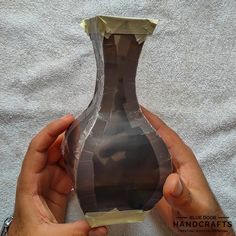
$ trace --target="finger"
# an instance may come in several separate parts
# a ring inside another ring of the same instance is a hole
[[[47,152],[49,148],[54,142],[59,135],[63,133],[74,120],[74,117],[70,114],[61,118],[50,123],[37,134],[33,139],[29,148],[30,150],[38,152],[43,153]]]
[[[49,148],[54,142],[60,134],[64,132],[70,125],[74,120],[74,118],[71,114],[61,118],[57,120],[50,123],[36,135],[33,139],[30,144],[25,158],[23,164],[23,169],[27,170],[27,172],[36,173],[40,172],[45,166],[47,162],[47,160],[46,155]]]
[[[163,189],[163,193],[164,197],[171,207],[177,210],[183,214],[184,215],[188,215],[193,213],[193,211],[196,215],[198,213],[200,204],[198,204],[198,202],[195,198],[194,194],[189,190],[180,178],[179,174],[174,173],[174,174],[169,175],[164,185]]]
[[[147,110],[146,108],[142,107],[141,107],[143,112],[145,116],[151,124],[156,130],[160,135],[166,144],[168,148],[168,149],[172,150],[171,149],[176,146],[181,146],[182,148],[184,144],[180,137],[171,129],[158,117],[154,114]]]
[[[97,227],[99,228],[94,228],[89,232],[89,236],[106,236],[108,232],[108,231],[106,227]]]
[[[64,133],[63,133],[59,135],[56,140],[51,146],[48,151],[48,158],[47,163],[50,164],[54,164],[59,161],[62,157],[61,148],[62,141],[64,137]]]
[[[91,228],[86,221],[82,220],[80,220],[73,223],[59,224],[53,224],[53,230],[54,234],[51,235],[63,236],[67,235],[68,236],[72,236],[77,235],[86,236],[88,235]]]
[[[169,152],[174,160],[173,159],[174,165],[180,166],[179,165],[187,164],[185,163],[189,162],[196,161],[195,157],[190,148],[184,143],[180,137],[159,118],[155,115],[143,107],[141,107],[142,110],[145,116],[163,140],[165,143],[167,147]]]
[[[208,189],[208,184],[201,169],[195,156],[191,149],[187,146],[175,132],[170,128],[159,118],[144,108],[142,107],[144,114],[148,120],[153,126],[161,137],[167,146],[170,153],[172,157],[172,162],[177,172],[181,174],[181,178],[185,180],[186,176],[192,176],[186,179],[197,180],[199,181],[191,181],[191,186],[196,187],[201,190],[205,188]],[[182,169],[184,171],[184,175],[183,173]]]

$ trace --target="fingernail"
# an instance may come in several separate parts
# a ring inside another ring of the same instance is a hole
[[[183,186],[179,178],[178,180],[175,184],[172,191],[171,195],[175,197],[179,197],[181,194],[183,190]]]
[[[74,115],[70,114],[68,114],[60,118],[62,119],[69,118],[67,117],[72,117]]]

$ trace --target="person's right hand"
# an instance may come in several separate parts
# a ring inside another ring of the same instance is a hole
[[[220,223],[220,226],[216,228],[212,227],[194,227],[192,232],[185,232],[182,230],[187,230],[191,228],[181,227],[174,227],[173,222],[175,221],[179,221],[189,220],[189,217],[195,217],[196,221],[201,221],[196,217],[211,216],[217,217],[215,221],[225,221],[226,219],[217,218],[224,216],[224,214],[214,196],[192,150],[182,141],[180,137],[161,120],[156,116],[144,108],[142,107],[143,112],[148,121],[149,121],[166,144],[172,159],[172,161],[175,171],[171,174],[167,178],[163,188],[163,198],[160,200],[155,208],[163,219],[172,230],[179,235],[197,236],[208,235],[206,236],[227,235],[234,235],[233,229],[226,224]],[[224,230],[229,232],[212,232],[216,229]],[[203,219],[201,225],[204,225],[206,221],[212,221],[207,219]],[[187,218],[180,218],[185,217]]]

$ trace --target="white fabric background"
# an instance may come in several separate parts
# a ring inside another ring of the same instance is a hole
[[[195,153],[215,195],[232,221],[236,224],[236,173],[236,46],[236,0],[167,0],[163,1],[147,0],[119,0],[111,1],[83,0],[42,0],[38,1],[28,0],[0,0],[0,217],[1,221],[13,211],[16,180],[24,154],[33,135],[50,120],[61,116],[67,113],[72,113],[76,115],[87,106],[92,97],[95,83],[96,67],[92,46],[88,37],[79,26],[80,21],[85,18],[101,14],[156,18],[160,23],[153,36],[146,41],[140,60],[137,76],[137,90],[140,103],[159,115],[170,126],[180,134],[187,144],[191,146]],[[144,223],[140,224],[116,226],[111,227],[109,235],[133,235],[138,236],[171,235],[161,229],[165,226],[157,219],[149,217]],[[78,218],[77,203],[74,198],[69,208],[69,220]]]

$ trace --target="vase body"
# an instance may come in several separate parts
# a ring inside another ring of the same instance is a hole
[[[164,143],[144,116],[138,103],[135,86],[135,79],[138,61],[144,42],[138,42],[135,34],[123,34],[115,33],[105,37],[99,33],[96,20],[92,25],[93,31],[89,33],[94,49],[97,66],[97,76],[94,97],[88,107],[76,120],[66,132],[64,147],[64,154],[68,171],[73,179],[76,192],[83,212],[90,217],[96,216],[100,217],[107,213],[117,212],[106,217],[114,220],[105,220],[106,224],[137,221],[136,215],[149,210],[162,198],[162,190],[165,179],[171,173],[172,169],[170,156]],[[97,226],[105,222],[95,220],[93,226]]]

